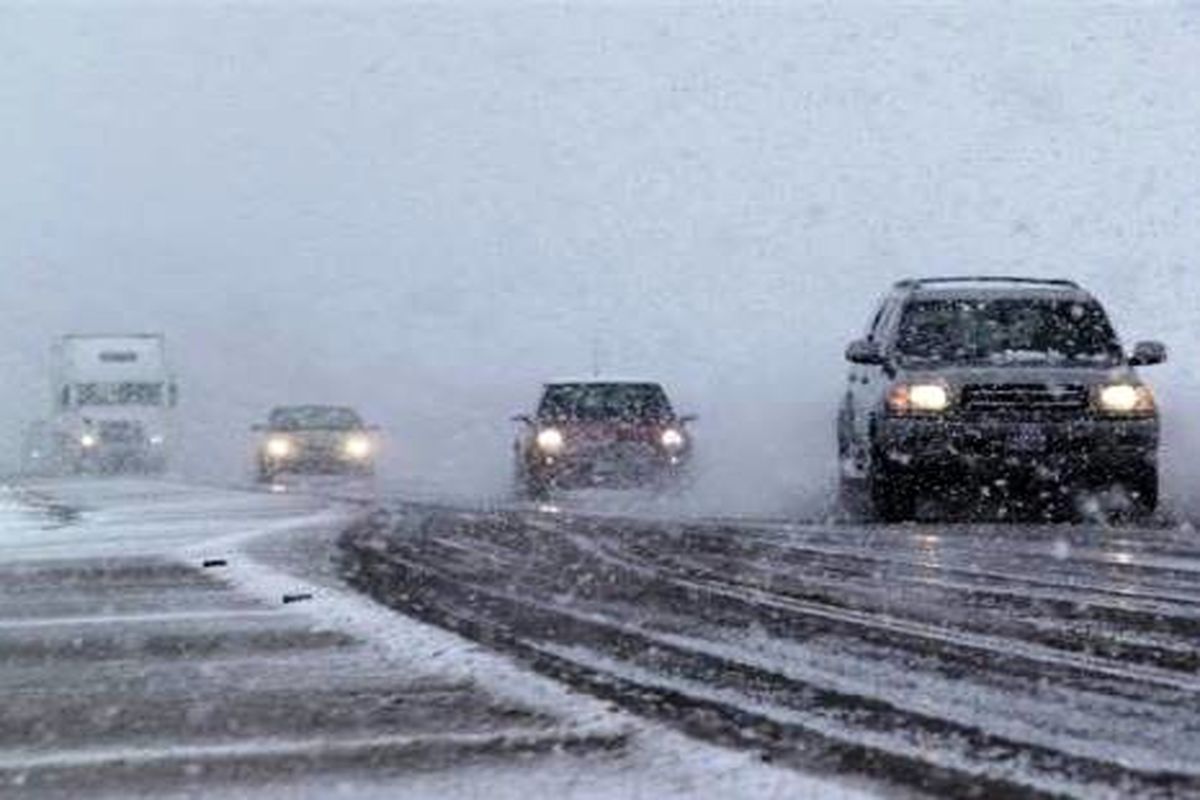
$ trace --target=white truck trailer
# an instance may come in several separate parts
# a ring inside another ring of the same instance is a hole
[[[162,472],[168,467],[175,436],[172,413],[177,401],[177,386],[167,360],[164,336],[157,334],[128,334],[120,335],[67,335],[56,341],[53,351],[52,384],[53,413],[33,442],[26,446],[27,461],[36,471],[73,473]]]

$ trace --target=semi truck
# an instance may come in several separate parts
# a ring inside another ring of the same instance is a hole
[[[179,391],[167,359],[165,339],[161,334],[69,335],[57,339],[52,350],[51,388],[53,409],[49,418],[30,427],[25,447],[26,469],[31,472],[77,474],[81,473],[162,472],[168,468],[175,437],[173,419]]]

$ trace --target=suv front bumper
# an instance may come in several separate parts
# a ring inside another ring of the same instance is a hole
[[[969,471],[992,473],[1025,467],[1072,475],[1091,474],[1121,474],[1156,463],[1160,424],[1156,418],[1117,420],[1091,417],[1060,420],[969,420],[950,418],[888,417],[881,421],[876,433],[876,451],[892,466],[920,470],[963,468]]]

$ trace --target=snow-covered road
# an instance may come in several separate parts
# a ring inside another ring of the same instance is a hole
[[[604,798],[617,797],[859,797],[867,792],[764,763],[751,752],[714,748],[565,688],[449,632],[394,614],[343,586],[332,561],[339,531],[363,515],[363,506],[316,495],[259,493],[170,483],[112,480],[19,484],[0,492],[0,732],[0,793],[7,797],[139,796]]]
[[[1200,678],[1200,543],[1190,525],[1152,529],[998,524],[873,526],[690,519],[582,513],[571,507],[460,512],[398,502],[386,524],[378,516],[346,538],[362,586],[386,602],[518,655],[533,667],[650,717],[666,719],[698,736],[737,743],[783,762],[867,774],[942,796],[1200,797]]]

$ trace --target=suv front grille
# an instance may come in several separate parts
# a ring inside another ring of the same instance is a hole
[[[961,395],[961,408],[967,413],[1009,416],[1061,416],[1074,415],[1084,412],[1088,406],[1088,390],[1081,385],[1008,384],[975,384],[962,387]]]

